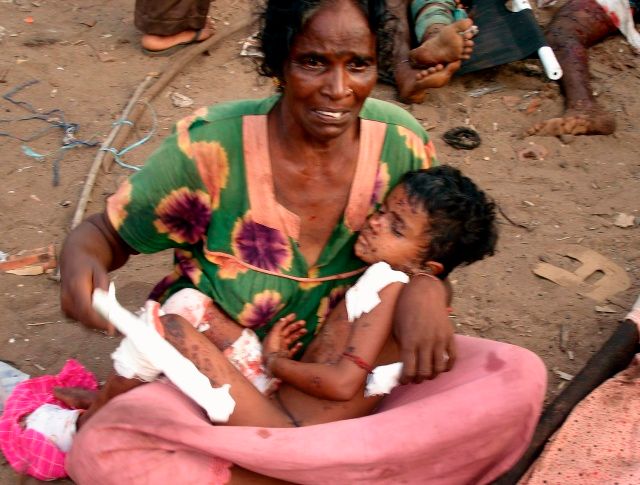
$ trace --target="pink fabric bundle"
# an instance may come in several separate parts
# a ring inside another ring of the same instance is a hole
[[[18,384],[7,400],[0,422],[0,448],[13,469],[20,473],[30,475],[41,480],[50,480],[60,478],[67,475],[64,467],[65,455],[60,449],[43,435],[35,430],[23,428],[22,420],[43,404],[53,404],[67,408],[64,404],[53,396],[53,387],[77,387],[93,390],[97,390],[97,382],[95,376],[75,360],[69,359],[59,374],[55,376],[48,375],[26,380]]]
[[[212,425],[199,407],[168,382],[156,382],[139,387],[112,400],[79,430],[67,458],[67,470],[76,483],[110,485],[152,483],[156,485],[173,484],[178,476],[182,485],[227,483],[230,475],[228,467],[234,463],[259,473],[303,484],[347,483],[352,484],[404,484],[458,485],[463,483],[488,484],[511,467],[527,447],[538,419],[545,391],[546,371],[540,359],[525,349],[493,341],[457,336],[458,358],[454,369],[420,385],[400,386],[385,398],[375,414],[359,418],[300,428],[272,428]]]

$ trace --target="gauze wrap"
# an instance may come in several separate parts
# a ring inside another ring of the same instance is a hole
[[[400,271],[393,270],[387,262],[378,262],[369,267],[353,286],[346,293],[345,299],[349,322],[352,322],[363,314],[369,312],[380,303],[379,292],[384,288],[393,282],[408,283],[409,279],[408,275]]]

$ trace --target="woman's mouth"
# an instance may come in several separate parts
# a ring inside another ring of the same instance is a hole
[[[326,122],[332,123],[339,122],[345,119],[350,112],[343,110],[333,110],[317,109],[313,112],[321,119]]]

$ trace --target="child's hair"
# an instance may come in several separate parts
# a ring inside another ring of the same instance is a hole
[[[457,169],[446,165],[406,173],[399,182],[405,189],[410,202],[418,205],[427,212],[429,219],[428,231],[429,235],[429,245],[423,257],[423,262],[434,261],[441,263],[445,270],[437,276],[444,278],[458,265],[470,264],[489,255],[493,255],[498,236],[495,220],[495,203],[467,177]]]

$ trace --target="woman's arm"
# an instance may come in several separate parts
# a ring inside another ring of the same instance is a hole
[[[106,213],[91,215],[67,236],[62,249],[60,266],[61,278],[61,308],[66,315],[79,321],[89,327],[112,331],[111,325],[94,311],[91,303],[92,293],[95,288],[107,289],[109,283],[108,272],[121,267],[134,252],[122,239],[117,233],[109,221]]]
[[[347,358],[342,352],[337,362],[328,364],[322,363],[306,363],[294,361],[276,353],[265,356],[268,367],[275,376],[309,394],[320,398],[338,401],[346,401],[352,399],[363,386],[368,372],[364,367],[373,367],[384,345],[391,334],[393,311],[396,301],[404,285],[400,283],[391,283],[380,292],[381,302],[371,311],[363,315],[353,323],[347,346],[343,351],[357,358]],[[334,310],[329,318],[345,314],[345,310],[339,306]],[[353,361],[363,361],[362,367]],[[341,305],[345,305],[344,300]]]
[[[451,300],[451,287],[447,280],[443,282],[433,277],[417,275],[412,277],[399,296],[394,314],[394,334],[400,346],[403,368],[402,383],[413,382],[417,383],[434,378],[440,373],[451,369],[455,361],[456,353],[453,327],[449,319],[448,304]]]

